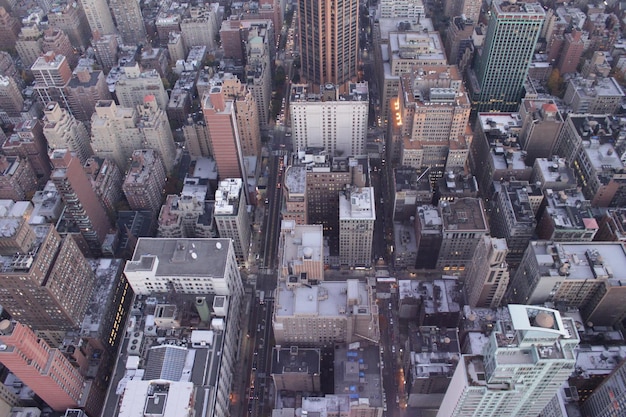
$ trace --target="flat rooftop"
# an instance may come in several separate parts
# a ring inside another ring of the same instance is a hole
[[[489,228],[486,221],[482,201],[480,198],[462,198],[449,202],[441,202],[439,208],[443,222],[443,231],[484,231],[488,232]]]
[[[230,239],[209,238],[195,239],[155,238],[139,238],[133,257],[126,265],[125,271],[132,271],[151,270],[154,262],[158,260],[156,271],[156,276],[201,276],[224,277],[228,254],[232,244]]]
[[[352,308],[360,314],[368,313],[370,309],[368,292],[365,284],[354,280],[347,281],[325,281],[313,286],[299,286],[292,290],[287,288],[285,283],[281,282],[276,291],[275,316],[280,317],[287,317],[304,315],[333,317],[346,316],[348,308]],[[348,292],[355,293],[357,299],[360,300],[360,304],[348,307]]]

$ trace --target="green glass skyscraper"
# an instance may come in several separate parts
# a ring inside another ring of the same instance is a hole
[[[507,112],[517,111],[523,92],[523,86],[535,48],[545,17],[545,11],[539,3],[526,3],[511,1],[494,0],[489,11],[489,19],[484,46],[477,54],[474,69],[474,74],[470,74],[470,89],[472,93],[472,102],[473,113],[494,111]]]

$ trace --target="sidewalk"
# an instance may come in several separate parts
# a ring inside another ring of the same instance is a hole
[[[253,346],[250,342],[250,338],[247,337],[250,317],[250,314],[244,314],[241,323],[241,333],[242,335],[239,348],[240,353],[234,373],[233,384],[231,399],[231,417],[244,417],[247,411],[243,405],[247,403],[246,394],[246,389],[249,382],[248,379],[250,371],[248,364],[250,355],[250,351]],[[254,300],[254,292],[250,293],[246,292],[244,304],[246,313],[251,310]]]

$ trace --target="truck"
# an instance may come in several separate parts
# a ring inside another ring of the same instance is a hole
[[[260,304],[264,304],[265,293],[264,291],[260,291],[259,294],[259,302]]]

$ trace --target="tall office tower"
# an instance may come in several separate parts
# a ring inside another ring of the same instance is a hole
[[[9,124],[14,120],[17,120],[21,118],[21,113],[24,106],[24,100],[20,88],[13,77],[0,75],[0,121]]]
[[[241,95],[237,96],[235,100],[235,112],[238,129],[242,155],[245,156],[261,156],[261,138],[258,108],[257,103],[250,90],[246,88]]]
[[[121,200],[123,195],[122,186],[123,180],[123,176],[115,162],[109,159],[100,158],[91,156],[83,165],[84,172],[86,173],[97,196],[101,202],[112,222],[116,221],[118,216],[117,213],[119,209],[118,204]]]
[[[478,53],[474,72],[470,72],[470,80],[469,84],[472,95],[473,112],[505,111],[517,111],[523,92],[523,86],[545,16],[545,12],[542,6],[538,3],[511,2],[496,0],[491,3],[490,16],[484,46]]]
[[[109,5],[117,26],[117,30],[122,39],[124,45],[133,45],[146,44],[147,40],[147,36],[140,7],[140,3],[136,1],[116,0],[110,0]]]
[[[71,69],[74,68],[78,62],[80,56],[75,51],[70,39],[66,33],[59,29],[47,29],[44,33],[42,44],[42,49],[43,53],[52,52],[56,55],[61,55],[65,57]]]
[[[162,158],[166,171],[170,172],[173,170],[176,156],[176,147],[174,140],[165,111],[158,107],[155,96],[149,95],[145,97],[142,105],[137,106],[137,112],[139,117],[138,126],[144,138],[144,147],[156,150]]]
[[[468,124],[470,113],[470,102],[464,90],[461,76],[455,66],[433,66],[421,68],[401,76],[401,84],[399,94],[392,102],[393,125],[389,146],[392,161],[400,161],[401,165],[423,170],[428,169],[430,178],[440,178],[447,171],[466,166],[472,134]]]
[[[626,362],[622,361],[617,368],[613,370],[607,378],[595,389],[583,403],[581,407],[582,414],[586,416],[603,417],[612,417],[618,415],[619,412],[623,410],[626,405],[626,387],[624,383],[626,380]]]
[[[116,35],[100,35],[93,38],[92,43],[96,60],[107,75],[110,70],[118,64],[118,39]]]
[[[583,38],[583,32],[575,29],[570,33],[566,33],[564,36],[564,44],[559,56],[556,67],[559,71],[561,75],[564,74],[576,73],[579,64],[583,53],[585,49],[585,41]]]
[[[220,181],[218,188],[215,193],[214,218],[217,228],[220,237],[231,239],[237,260],[241,265],[247,265],[251,235],[250,219],[247,210],[246,196],[244,182],[239,178],[229,178]]]
[[[180,23],[180,32],[183,41],[186,48],[190,48],[194,46],[206,46],[208,51],[213,51],[217,48],[216,41],[216,37],[219,31],[219,26],[221,19],[219,15],[219,3],[207,3],[189,8],[189,17],[183,18]]]
[[[211,150],[211,153],[216,161],[217,165],[219,178],[223,179],[228,178],[247,178],[243,161],[243,157],[236,118],[234,100],[228,99],[226,93],[221,85],[216,85],[210,89],[210,93],[205,95],[202,100],[202,109],[209,134]]]
[[[614,145],[613,128],[610,118],[598,115],[582,114],[569,114],[560,133],[554,148],[554,154],[566,159],[574,171],[576,177],[586,199],[590,200],[593,207],[618,207],[626,204],[626,185],[619,174],[624,172],[625,165],[619,157]]]
[[[22,200],[26,200],[36,192],[38,187],[37,177],[29,161],[18,156],[10,156],[0,155],[0,199]]]
[[[255,31],[250,31],[248,35],[247,48],[246,83],[256,101],[259,117],[260,129],[264,131],[268,129],[268,125],[270,116],[270,106],[272,87],[272,64],[271,60],[273,45],[271,40],[266,38],[271,35],[257,26]]]
[[[206,157],[211,155],[211,148],[210,139],[205,121],[203,117],[196,117],[196,115],[189,115],[185,123],[183,124],[182,129],[186,147],[192,160],[195,160],[201,157]]]
[[[93,69],[93,61],[84,62],[81,60],[73,73],[73,77],[69,82],[66,89],[67,98],[72,115],[78,120],[84,122],[89,122],[95,110],[96,103],[100,100],[107,100],[111,98],[103,71]]]
[[[51,408],[56,411],[64,412],[69,408],[74,408],[84,401],[84,379],[79,372],[63,354],[60,350],[49,346],[46,342],[38,337],[31,329],[20,322],[13,322],[5,320],[0,323],[0,341],[5,348],[0,351],[0,362],[4,365],[14,374]]]
[[[84,12],[92,34],[107,35],[116,33],[115,26],[107,1],[103,0],[80,0],[80,4]]]
[[[342,266],[355,267],[367,267],[371,266],[372,260],[372,248],[374,227],[374,223],[376,219],[374,190],[373,187],[351,187],[343,193],[339,195],[339,243],[340,263]]]
[[[465,16],[465,18],[470,19],[475,22],[478,22],[480,15],[481,10],[482,2],[481,0],[445,0],[444,5],[444,14],[451,17],[458,16]],[[393,0],[386,0],[391,1]]]
[[[162,206],[162,196],[166,181],[166,172],[161,158],[157,152],[151,149],[141,149],[133,152],[130,166],[123,183],[123,190],[130,207],[133,210],[146,210],[151,212],[155,221]]]
[[[368,83],[350,83],[345,94],[339,92],[338,86],[327,84],[322,88],[322,92],[318,94],[312,94],[309,86],[302,84],[292,85],[289,109],[292,129],[294,150],[304,150],[310,147],[324,148],[330,156],[356,156],[365,154],[365,142],[367,134],[369,103]]]
[[[357,75],[359,40],[359,9],[357,0],[348,0],[341,2],[337,2],[330,0],[307,0],[299,3],[298,12],[300,49],[303,80],[316,89],[328,83],[335,85],[343,90],[352,79]]]
[[[221,73],[211,78],[210,85],[220,87],[226,102],[233,102],[234,114],[236,125],[236,131],[238,146],[240,146],[242,157],[260,155],[261,148],[260,137],[259,110],[255,100],[247,86],[241,83],[237,76],[230,73]],[[211,88],[210,93],[212,94],[215,89]],[[209,132],[213,128],[208,125]],[[209,112],[214,117],[218,117]],[[219,160],[218,162],[218,171],[219,169]]]
[[[495,184],[496,192],[493,198],[493,208],[490,218],[491,235],[506,239],[508,248],[507,262],[513,267],[517,267],[523,256],[529,241],[534,235],[537,224],[536,219],[536,211],[534,207],[538,207],[543,199],[543,192],[525,181],[512,181]]]
[[[508,251],[507,243],[505,239],[483,236],[476,248],[475,255],[475,262],[469,266],[468,272],[466,277],[465,286],[467,294],[467,304],[472,307],[496,308],[499,307],[506,291],[509,280],[509,269],[505,259]]]
[[[41,184],[48,180],[51,171],[47,148],[46,138],[43,133],[43,123],[35,118],[27,121],[21,122],[15,126],[14,131],[15,133],[8,138],[2,145],[2,153],[8,156],[19,156],[29,160]]]
[[[84,124],[73,117],[68,110],[61,108],[57,102],[49,102],[45,108],[43,122],[43,133],[47,140],[50,149],[67,149],[74,154],[79,160],[82,165],[93,153],[90,142],[89,134]]]
[[[122,171],[126,170],[128,162],[134,150],[143,148],[143,136],[140,130],[137,126],[138,120],[137,112],[135,108],[119,107],[111,100],[99,101],[96,105],[96,111],[92,117],[91,124],[91,139],[94,152],[99,157],[112,159]]]
[[[78,5],[76,1],[72,0],[54,0],[50,11],[47,15],[50,28],[64,31],[70,39],[72,45],[79,49],[85,50],[88,47],[91,36],[91,32],[83,8]]]
[[[22,62],[25,67],[30,67],[41,54],[42,52],[43,33],[39,28],[37,24],[32,24],[21,28],[18,38],[15,44],[15,48]]]
[[[57,102],[66,109],[70,109],[66,94],[65,89],[70,80],[72,75],[71,70],[65,56],[61,55],[57,55],[53,52],[48,52],[37,59],[31,67],[31,71],[35,79],[35,84],[34,88],[41,103],[45,104],[52,101]]]
[[[301,278],[308,280],[324,281],[324,257],[323,230],[321,225],[298,225],[292,220],[281,220],[281,226],[278,252],[279,260],[279,280],[292,283],[293,277],[297,277],[298,283]]]
[[[533,165],[536,158],[551,158],[553,148],[564,122],[556,104],[552,99],[522,99],[522,103],[519,110],[520,117],[522,118],[522,129],[519,136],[519,141],[523,150],[527,152],[525,162],[529,165]]]
[[[51,178],[66,205],[64,215],[69,222],[76,225],[86,245],[80,248],[87,255],[98,256],[101,252],[101,246],[111,226],[105,209],[92,187],[79,159],[66,149],[59,149],[54,151],[49,155],[54,168]]]
[[[20,21],[11,15],[4,7],[0,7],[0,49],[7,50],[13,49],[18,38],[21,26]]]
[[[363,282],[353,279],[345,281],[324,281],[312,286],[301,274],[298,281],[280,282],[275,292],[275,305],[281,307],[274,309],[272,323],[277,345],[289,345],[323,347],[333,347],[337,343],[349,343],[368,340],[378,342],[380,333],[376,311],[373,290]]]
[[[474,260],[474,254],[477,246],[485,235],[489,234],[489,229],[485,215],[482,200],[478,198],[462,198],[450,202],[446,201],[439,203],[439,209],[442,222],[442,241],[436,266],[437,269],[442,269],[446,275],[454,275],[463,277],[467,274],[467,269]]]
[[[137,63],[133,62],[122,67],[123,74],[115,84],[115,93],[120,106],[125,107],[133,107],[143,104],[146,96],[150,95],[154,96],[159,108],[166,109],[169,98],[164,86],[160,74],[155,70],[151,70],[143,71]]]
[[[492,417],[508,415],[523,417],[534,417],[540,414],[570,375],[576,364],[576,349],[580,341],[574,320],[568,317],[564,317],[556,310],[540,307],[511,304],[508,307],[509,316],[498,321],[483,349],[482,354],[472,355],[462,355],[438,413],[437,417]]]
[[[285,201],[281,214],[282,220],[292,220],[298,225],[309,224],[307,213],[306,178],[307,174],[306,167],[291,165],[286,168],[284,174],[284,186],[283,193]]]
[[[3,219],[16,227],[3,236],[3,248],[11,239],[18,244],[21,248],[10,253],[2,252],[6,267],[0,274],[4,286],[0,298],[3,307],[24,324],[43,334],[67,331],[81,326],[94,286],[95,276],[89,264],[72,238],[61,238],[53,226],[29,226],[26,218]]]

